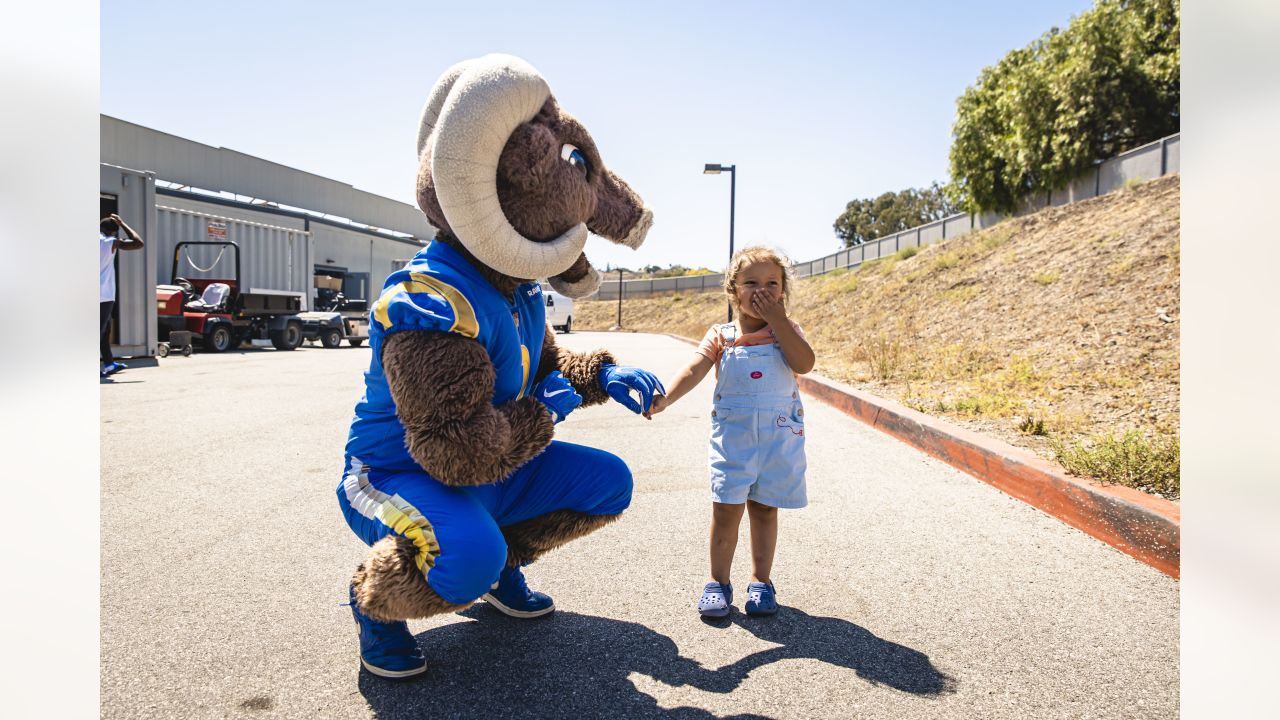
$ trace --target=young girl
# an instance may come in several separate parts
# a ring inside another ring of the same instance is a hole
[[[747,586],[747,615],[772,615],[779,610],[770,574],[776,545],[778,508],[799,508],[806,505],[803,409],[794,375],[811,371],[816,359],[799,326],[788,318],[785,305],[789,282],[785,258],[768,247],[750,247],[733,255],[723,285],[737,311],[737,321],[711,327],[699,346],[695,358],[668,383],[666,397],[654,397],[650,415],[660,412],[691,390],[715,367],[717,380],[713,402],[710,462],[713,508],[710,545],[711,581],[705,587],[697,609],[705,617],[726,617],[734,595],[729,575],[744,507],[749,514],[753,581]]]

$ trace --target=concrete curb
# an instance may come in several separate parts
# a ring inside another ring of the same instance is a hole
[[[844,412],[1031,505],[1177,579],[1180,575],[1180,505],[1124,486],[1107,485],[1069,476],[1059,467],[1027,451],[968,430],[823,377],[811,374],[797,377],[801,391]],[[696,345],[689,338],[668,334],[673,338]]]

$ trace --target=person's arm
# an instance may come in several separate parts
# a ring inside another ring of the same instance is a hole
[[[713,365],[712,361],[701,354],[696,354],[693,360],[674,376],[671,382],[667,383],[667,391],[665,395],[655,395],[648,417],[661,412],[695,387],[703,380]]]
[[[114,213],[110,215],[111,219],[115,220],[120,229],[124,230],[128,237],[124,238],[117,237],[113,246],[113,250],[121,250],[130,251],[140,249],[144,247],[144,242],[140,235],[123,221],[123,219],[117,214]]]
[[[753,295],[752,300],[753,310],[768,323],[781,349],[787,365],[796,374],[805,374],[812,370],[816,361],[815,354],[806,340],[797,333],[786,314],[784,306],[773,293],[766,289],[759,289]]]

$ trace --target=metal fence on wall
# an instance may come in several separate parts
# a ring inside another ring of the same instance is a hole
[[[1092,170],[1063,189],[1030,198],[1014,216],[1019,216],[1049,207],[1070,204],[1109,193],[1135,181],[1149,180],[1180,171],[1180,132],[1126,152],[1097,165]],[[979,214],[958,214],[792,266],[796,277],[810,277],[842,268],[853,268],[864,262],[892,255],[905,248],[920,247],[989,227],[1005,219],[1001,214],[987,212]],[[723,282],[722,274],[622,281],[623,297],[641,297],[679,292],[694,292],[719,288]],[[619,281],[602,281],[596,300],[618,299]]]
[[[720,289],[723,283],[724,277],[723,273],[712,274],[622,281],[624,297],[641,297],[688,292],[699,292]],[[617,300],[619,281],[603,281],[597,294],[590,299]]]

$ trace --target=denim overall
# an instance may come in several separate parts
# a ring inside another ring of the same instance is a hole
[[[731,322],[720,329],[725,339],[714,396],[709,459],[713,501],[727,504],[743,504],[749,499],[764,505],[781,508],[800,508],[806,505],[804,434],[804,411],[793,372],[786,364],[779,345],[732,346],[738,329]]]

